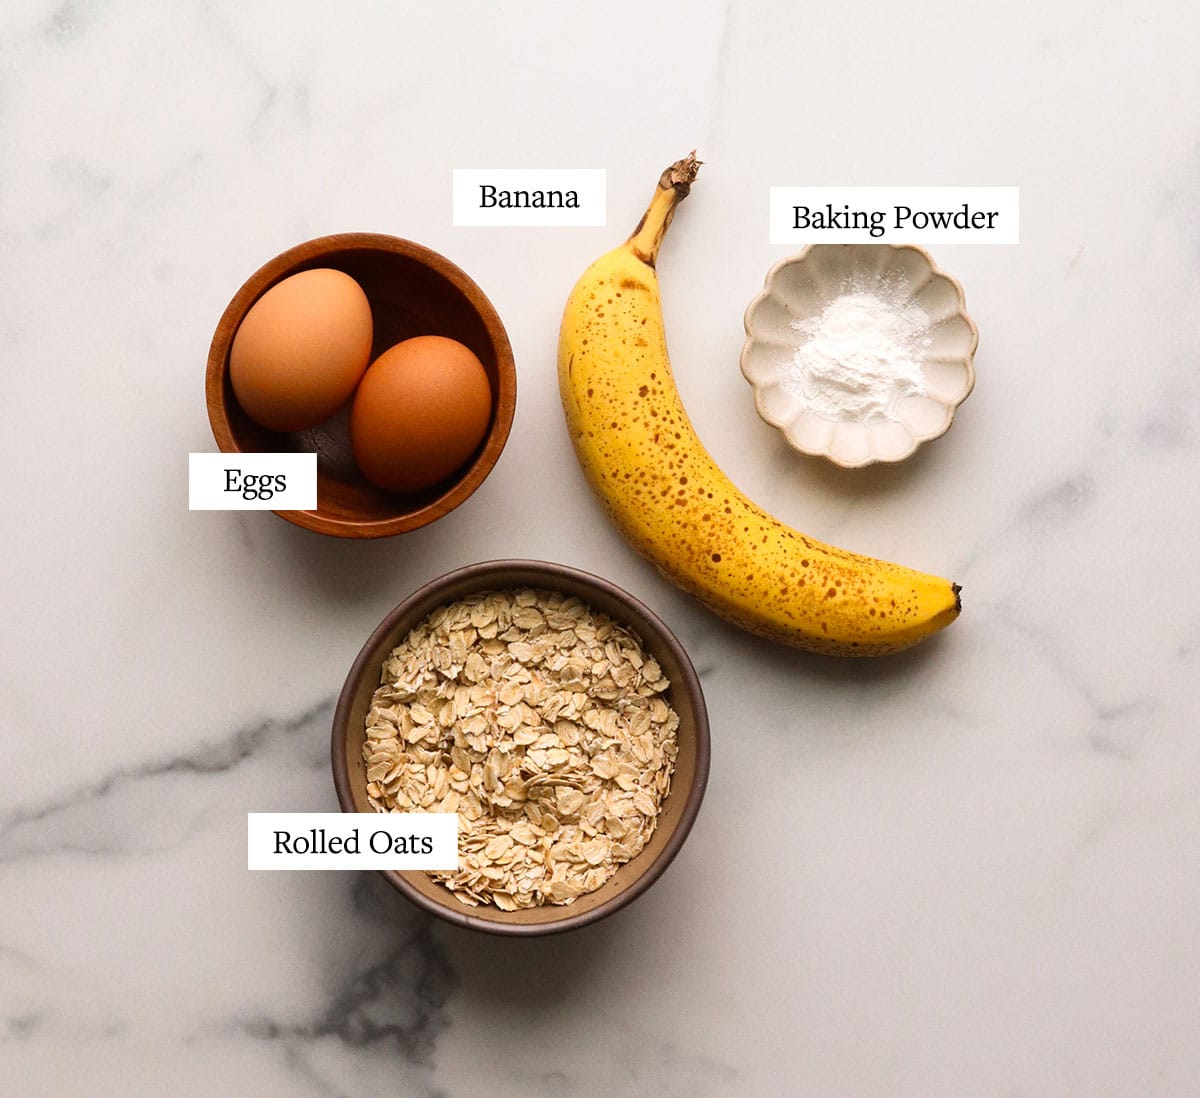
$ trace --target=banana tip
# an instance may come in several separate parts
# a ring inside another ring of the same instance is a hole
[[[962,609],[961,590],[962,590],[961,585],[952,582],[952,589],[955,599],[955,610],[956,614],[960,614]]]

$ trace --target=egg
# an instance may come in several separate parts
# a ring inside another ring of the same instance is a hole
[[[455,340],[439,336],[422,336],[403,341],[386,350],[369,366],[355,394],[350,417],[350,436],[355,459],[364,476],[375,486],[391,492],[412,493],[427,489],[450,476],[472,456],[486,435],[491,417],[491,387],[484,366],[471,350]]]
[[[238,404],[257,424],[278,431],[298,431],[316,426],[331,416],[351,395],[370,361],[373,332],[371,309],[364,291],[352,277],[338,270],[321,268],[299,272],[270,287],[252,306],[237,329],[230,349],[229,376]]]

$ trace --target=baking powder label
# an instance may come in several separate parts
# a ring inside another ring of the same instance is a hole
[[[849,244],[1019,244],[1019,187],[770,187],[770,243],[789,245],[820,243]]]

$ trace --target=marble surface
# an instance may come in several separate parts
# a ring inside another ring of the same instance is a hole
[[[1045,3],[1036,15],[995,5],[747,2],[295,5],[17,0],[0,11],[0,387],[5,443],[0,880],[0,1086],[9,1095],[813,1096],[817,1098],[1141,1098],[1200,1094],[1200,753],[1194,696],[1200,652],[1197,606],[1200,95],[1194,77],[1200,22],[1192,3]],[[246,811],[335,809],[326,748],[333,700],[357,648],[389,607],[448,566],[507,555],[546,557],[599,572],[641,597],[671,623],[701,669],[714,731],[710,790],[691,838],[666,876],[630,908],[595,927],[549,940],[496,942],[419,915],[374,874],[247,872]],[[514,433],[494,474],[465,506],[437,525],[398,539],[357,545],[319,537],[265,514],[188,513],[185,454],[212,448],[201,383],[209,338],[229,297],[258,264],[302,239],[349,229],[407,235],[448,255],[478,279],[509,327],[521,384]],[[706,163],[659,262],[673,355],[684,400],[705,442],[741,488],[790,523],[834,542],[952,576],[964,585],[964,617],[936,641],[886,661],[846,663],[808,657],[741,636],[668,586],[617,537],[586,490],[563,428],[553,368],[559,309],[577,273],[633,225],[662,166],[696,145]],[[767,241],[768,185],[1019,184],[1023,244],[933,249],[940,265],[961,280],[981,334],[977,387],[948,434],[902,466],[849,473],[796,457],[757,417],[737,366],[743,310],[784,250]],[[454,229],[449,216],[454,166],[605,167],[609,226],[584,229]]]

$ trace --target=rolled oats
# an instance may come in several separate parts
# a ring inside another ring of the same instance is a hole
[[[566,904],[602,885],[649,841],[669,789],[677,752],[678,716],[663,696],[670,683],[633,632],[572,596],[526,588],[481,593],[435,610],[388,655],[368,713],[364,749],[370,802],[377,811],[437,811],[459,813],[459,870],[432,873],[465,904],[491,903],[505,912],[547,903]]]

